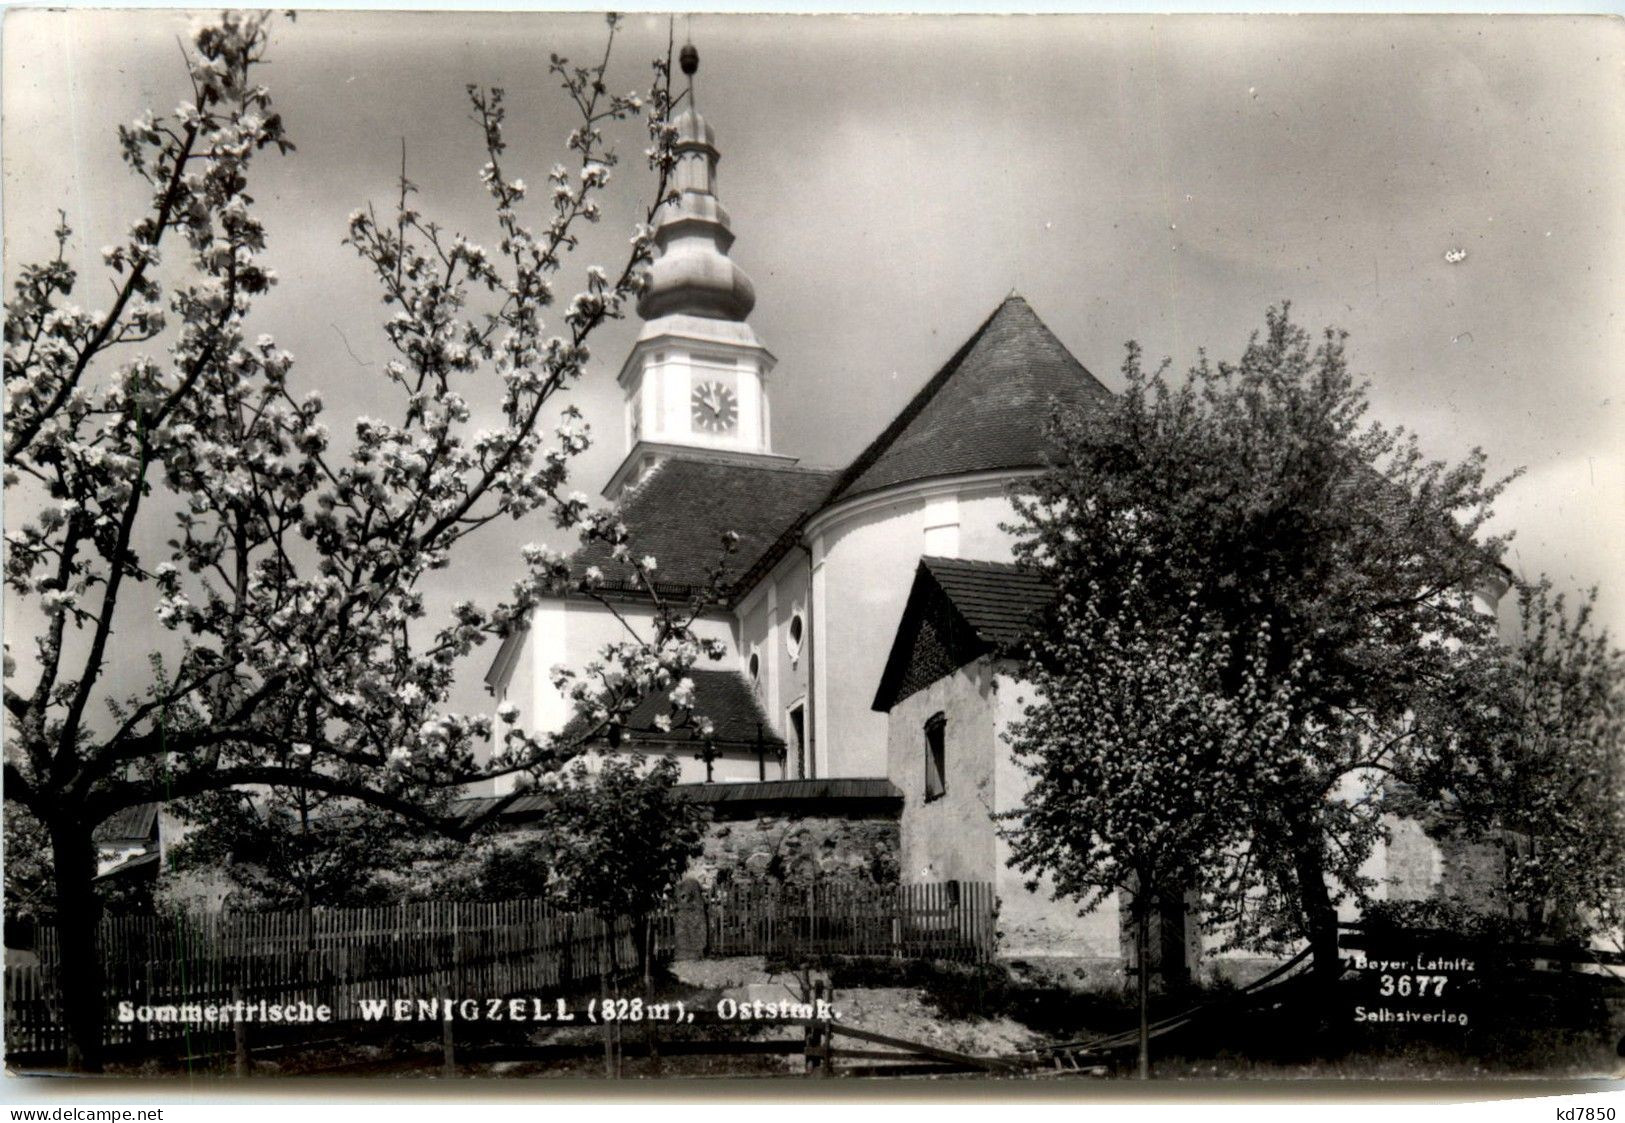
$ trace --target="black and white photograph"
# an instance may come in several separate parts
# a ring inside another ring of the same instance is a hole
[[[13,1100],[43,1085],[222,1095],[346,1087],[601,1097],[731,1086],[773,1097],[1253,1095],[1290,1083],[1342,1095],[1484,1086],[1615,1112],[1625,1067],[1625,23],[1601,15],[973,14],[10,8],[3,23],[4,441],[4,1061]]]

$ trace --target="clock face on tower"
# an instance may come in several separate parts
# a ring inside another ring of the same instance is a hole
[[[692,420],[696,431],[725,434],[734,432],[738,419],[738,407],[737,398],[732,388],[719,381],[711,380],[695,384],[691,397]]]

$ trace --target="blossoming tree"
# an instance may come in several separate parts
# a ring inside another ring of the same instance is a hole
[[[12,596],[37,599],[47,621],[26,657],[8,661],[5,795],[43,823],[53,851],[62,958],[60,989],[72,1067],[96,1065],[103,1003],[96,955],[95,826],[121,807],[248,785],[303,789],[361,801],[428,824],[471,832],[479,823],[440,818],[435,801],[474,779],[558,770],[576,747],[514,729],[488,758],[489,718],[445,712],[455,662],[479,642],[517,626],[541,591],[561,591],[575,581],[562,555],[539,546],[526,548],[524,575],[501,605],[460,604],[446,621],[427,621],[421,584],[492,520],[543,517],[630,551],[626,527],[565,489],[568,465],[590,442],[583,418],[560,397],[583,372],[593,331],[622,313],[651,255],[648,222],[666,196],[672,141],[669,50],[645,96],[608,92],[609,51],[588,67],[552,58],[576,124],[540,202],[506,169],[502,91],[468,90],[488,158],[482,174],[502,236],[491,252],[423,218],[403,173],[394,210],[353,214],[346,238],[370,268],[392,313],[383,327],[396,352],[375,392],[385,419],[363,418],[337,439],[325,428],[320,393],[296,391],[291,354],[248,327],[254,301],[276,281],[248,187],[251,163],[265,150],[293,148],[257,74],[268,44],[266,14],[229,14],[195,32],[188,54],[190,92],[171,116],[146,116],[118,130],[125,163],[152,188],[149,209],[103,257],[115,294],[105,312],[70,305],[78,283],[63,221],[55,259],[21,269],[7,310],[5,451],[8,503],[34,504],[39,515],[7,532],[6,578]],[[601,730],[650,690],[671,686],[705,650],[689,629],[695,606],[662,604],[653,624],[562,684]],[[583,289],[560,302],[560,273],[584,223],[595,222],[616,161],[610,127],[643,115],[655,185],[647,214],[618,269],[588,268]],[[171,640],[160,677],[136,697],[110,698],[106,675],[115,634],[133,635],[132,613],[150,611],[151,595]],[[484,384],[501,392],[501,424],[472,433],[466,392]],[[158,518],[174,524],[165,557],[140,556],[132,545],[138,525]]]
[[[1259,770],[1283,767],[1298,676],[1273,677],[1266,672],[1267,641],[1238,649],[1214,623],[1203,619],[1196,600],[1173,605],[1154,598],[1135,566],[1117,586],[1055,570],[1059,598],[1046,623],[1024,651],[1022,677],[1034,696],[1008,734],[1015,756],[1033,779],[1020,807],[1004,816],[1012,865],[1033,877],[1027,887],[1036,891],[1044,874],[1055,897],[1074,900],[1087,913],[1116,892],[1128,904],[1134,926],[1140,1022],[1140,1077],[1149,1078],[1150,927],[1157,901],[1182,902],[1228,854],[1244,845],[1248,806]]]
[[[1519,633],[1514,642],[1486,650],[1463,667],[1456,688],[1422,716],[1440,750],[1418,786],[1440,805],[1439,827],[1473,841],[1499,843],[1505,859],[1506,896],[1535,931],[1569,937],[1605,939],[1618,947],[1625,938],[1625,655],[1593,620],[1595,591],[1573,605],[1544,579],[1519,586]]]
[[[1496,621],[1476,607],[1473,594],[1498,576],[1503,541],[1482,534],[1492,503],[1508,481],[1487,479],[1482,452],[1453,465],[1425,459],[1413,435],[1365,421],[1366,391],[1347,366],[1343,336],[1330,331],[1316,344],[1281,308],[1272,310],[1237,362],[1212,364],[1205,355],[1183,381],[1146,368],[1132,343],[1123,366],[1126,389],[1089,416],[1056,419],[1057,458],[1019,508],[1018,555],[1056,577],[1062,588],[1118,590],[1132,572],[1151,602],[1191,613],[1232,651],[1214,685],[1231,701],[1265,684],[1291,688],[1287,737],[1253,740],[1258,759],[1230,761],[1250,786],[1239,813],[1246,825],[1247,843],[1208,873],[1209,918],[1238,944],[1266,950],[1307,938],[1322,980],[1339,975],[1336,903],[1367,891],[1360,869],[1382,832],[1383,789],[1390,776],[1413,777],[1439,752],[1436,739],[1418,718],[1428,699],[1449,688],[1463,662],[1496,643]]]

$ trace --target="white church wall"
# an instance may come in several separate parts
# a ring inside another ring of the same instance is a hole
[[[833,776],[874,777],[885,775],[886,718],[870,708],[924,543],[923,499],[905,496],[891,502],[872,506],[848,519],[831,524],[812,541],[816,611],[813,622],[816,751]]]
[[[799,703],[805,707],[811,649],[805,638],[811,622],[808,608],[810,575],[807,552],[797,549],[786,555],[741,604],[739,612],[739,668],[749,678],[749,656],[754,652],[759,656],[759,672],[754,688],[774,730],[789,743],[791,734],[788,711]],[[801,650],[793,650],[788,638],[791,621],[799,616],[802,620],[803,642]],[[787,776],[798,778],[793,758]],[[830,774],[822,768],[818,775]]]
[[[513,723],[506,722],[498,715],[492,715],[493,735],[488,751],[494,753],[497,747],[504,744],[507,732],[513,727],[526,728],[529,715],[522,712],[526,702],[533,700],[533,681],[534,643],[528,629],[519,640],[519,652],[509,671],[507,680],[494,686],[492,703],[493,709],[499,709],[502,703],[511,699],[521,708],[521,713]],[[496,778],[493,782],[493,793],[500,795],[512,790],[518,780],[515,774]]]
[[[870,708],[921,556],[928,554],[993,561],[1009,561],[1011,536],[999,527],[1013,516],[1004,489],[1014,473],[989,473],[906,486],[838,508],[808,525],[813,552],[816,611],[814,622],[815,751],[830,770],[820,775],[870,777],[883,775],[886,764],[886,720]]]
[[[1011,560],[1016,536],[1003,527],[1015,519],[1008,492],[1009,484],[1002,480],[965,490],[960,497],[960,552],[952,556],[966,559],[1005,562]]]
[[[991,668],[980,660],[942,678],[899,702],[888,715],[887,776],[902,794],[899,865],[901,879],[906,883],[929,883],[954,880],[993,882],[996,878],[992,815],[994,808],[994,751],[996,701]],[[943,793],[927,802],[925,785],[926,725],[938,713],[943,717],[944,766]]]
[[[505,696],[521,708],[515,724],[533,732],[548,733],[560,731],[573,715],[570,698],[553,685],[553,668],[564,665],[579,671],[608,644],[628,639],[623,619],[642,634],[652,634],[653,606],[633,602],[617,603],[615,612],[595,602],[575,599],[547,599],[532,611],[529,633]],[[727,614],[703,617],[694,623],[699,637],[720,640],[728,650],[720,666],[732,669],[739,665],[733,616]],[[520,686],[529,679],[528,703]],[[718,666],[707,661],[702,666]]]
[[[738,639],[738,670],[751,684],[753,693],[772,721],[769,688],[774,676],[767,645],[776,598],[769,595],[773,587],[772,581],[764,582],[739,606],[737,623]],[[751,674],[752,657],[756,662],[756,675]]]

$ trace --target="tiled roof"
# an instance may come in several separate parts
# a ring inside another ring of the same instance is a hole
[[[674,785],[673,794],[679,800],[709,808],[716,817],[723,819],[777,809],[806,810],[810,803],[826,809],[863,807],[895,813],[902,804],[902,793],[891,781],[881,778],[828,778],[751,782],[687,783]],[[522,794],[504,805],[498,820],[515,824],[533,820],[543,815],[551,804],[551,796],[543,791]],[[465,822],[490,811],[505,797],[467,797],[453,802],[452,814]]]
[[[740,536],[737,551],[727,558],[725,586],[735,585],[802,515],[819,505],[837,475],[834,471],[776,465],[757,465],[675,456],[668,459],[623,500],[620,516],[630,532],[634,557],[651,555],[657,560],[656,583],[661,590],[682,596],[706,584],[710,570],[722,557],[721,535],[730,530]],[[585,544],[571,560],[577,575],[594,565],[604,572],[608,586],[637,590],[633,568],[614,561],[604,543]]]
[[[831,501],[911,481],[964,473],[1043,465],[1047,449],[1044,423],[1051,400],[1084,410],[1107,403],[1112,395],[1060,342],[1021,296],[1008,297],[867,449],[843,473],[831,495]]]
[[[746,818],[765,812],[781,811],[806,811],[816,808],[818,813],[832,813],[839,810],[881,812],[894,816],[900,812],[903,799],[901,791],[888,779],[831,778],[749,782],[693,783],[675,785],[673,792],[677,798],[708,808],[713,818],[719,820]]]
[[[674,791],[681,799],[696,803],[719,803],[746,800],[780,800],[818,798],[845,799],[901,799],[901,791],[887,779],[839,778],[825,778],[750,782],[692,783],[675,785]]]
[[[1055,589],[1044,577],[1010,564],[924,556],[920,561],[979,638],[995,646],[1005,646],[1018,643],[1031,633],[1036,618],[1055,598]]]
[[[1040,615],[1055,596],[1052,587],[1044,580],[1011,564],[928,557],[921,559],[872,704],[875,711],[890,712],[897,703],[983,655],[1010,653],[1033,631]]]
[[[710,718],[714,729],[713,744],[755,746],[758,742],[770,749],[777,749],[785,743],[774,731],[753,690],[743,675],[735,671],[695,668],[687,673],[694,683],[694,714]],[[628,715],[625,725],[626,743],[685,741],[698,740],[697,733],[682,727],[666,734],[655,726],[656,717],[670,714],[670,691],[662,691],[645,697]],[[578,717],[566,727],[565,736],[585,728],[584,720]]]
[[[486,814],[500,803],[505,803],[498,818],[505,820],[524,820],[536,817],[551,805],[550,795],[542,792],[527,792],[511,799],[507,796],[487,796],[465,797],[454,800],[448,810],[451,817],[465,822]]]
[[[159,808],[158,802],[149,802],[121,809],[96,826],[93,832],[93,839],[99,843],[125,840],[146,840],[154,837]]]

